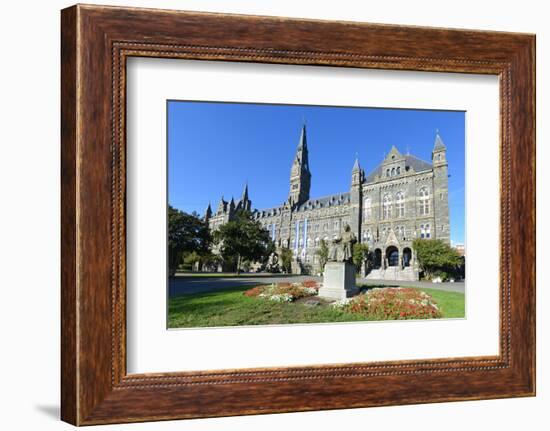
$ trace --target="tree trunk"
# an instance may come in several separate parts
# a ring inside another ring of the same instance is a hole
[[[240,273],[241,260],[241,256],[239,253],[237,256],[237,263],[236,274],[239,275]]]

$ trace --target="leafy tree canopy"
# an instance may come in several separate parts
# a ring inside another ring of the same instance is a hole
[[[170,274],[174,274],[181,260],[183,254],[194,253],[201,255],[207,253],[211,239],[207,223],[195,213],[189,214],[169,206],[168,211],[168,236],[169,262]]]
[[[414,239],[413,244],[420,267],[425,273],[429,277],[439,271],[444,271],[451,272],[453,271],[462,264],[462,259],[456,250],[442,240],[430,239]]]
[[[281,265],[283,269],[286,273],[290,273],[291,271],[291,266],[293,255],[292,251],[288,248],[284,247],[285,248],[281,248],[279,253]]]
[[[353,254],[352,258],[353,262],[356,267],[357,271],[359,271],[361,267],[361,265],[365,262],[369,255],[369,250],[368,245],[363,243],[363,244],[357,242],[353,246]]]
[[[201,253],[207,251],[210,240],[210,233],[206,222],[195,213],[189,214],[169,206],[168,211],[168,244],[170,248],[182,252],[194,252]]]
[[[268,231],[262,227],[258,221],[253,220],[250,212],[246,211],[240,211],[234,219],[222,225],[214,233],[214,240],[219,246],[220,253],[224,259],[232,257],[236,259],[237,269],[238,272],[244,259],[251,262],[257,261],[261,262],[267,260],[270,255],[276,249],[273,243],[270,239]]]
[[[317,256],[319,257],[319,261],[320,267],[322,272],[324,272],[324,268],[328,260],[329,252],[329,248],[327,243],[328,242],[323,239],[321,239],[319,248],[316,252]]]

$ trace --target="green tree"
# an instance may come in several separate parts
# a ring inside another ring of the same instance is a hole
[[[195,213],[189,214],[169,206],[168,211],[168,249],[169,271],[170,275],[174,275],[178,266],[182,261],[182,255],[195,252],[199,255],[207,252],[211,238],[207,224]]]
[[[290,248],[282,247],[279,253],[279,256],[282,268],[285,273],[290,273],[291,271],[291,266],[293,255],[292,250],[288,249]]]
[[[193,270],[196,264],[201,262],[201,257],[197,251],[193,251],[191,252],[186,254],[183,258],[183,262],[191,267]]]
[[[316,253],[319,258],[319,262],[321,270],[321,272],[324,272],[324,268],[328,260],[329,252],[329,248],[327,243],[328,242],[323,239],[321,239],[320,243],[320,247],[316,252]]]
[[[353,252],[352,259],[358,273],[360,272],[362,266],[367,259],[369,255],[369,249],[367,244],[362,244],[357,242],[353,244]]]
[[[240,211],[234,219],[222,225],[214,232],[214,240],[219,246],[220,253],[225,260],[235,259],[236,271],[239,274],[243,261],[257,262],[265,262],[269,256],[275,249],[274,245],[270,239],[268,231],[262,227],[260,223],[252,219],[250,212],[246,211]]]
[[[439,274],[445,275],[456,272],[462,263],[461,258],[457,251],[441,240],[429,239],[415,239],[413,242],[413,247],[416,251],[416,255],[420,268],[424,273],[425,278],[430,279]]]

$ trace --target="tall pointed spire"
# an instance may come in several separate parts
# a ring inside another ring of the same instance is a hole
[[[299,142],[298,146],[298,150],[303,149],[307,149],[307,139],[306,124],[304,120],[302,127]]]
[[[446,147],[443,142],[439,133],[439,129],[436,129],[436,135],[434,145],[434,151],[446,149]]]
[[[246,181],[245,186],[245,187],[243,191],[242,198],[240,198],[244,201],[248,200],[248,184]]]
[[[307,140],[306,124],[304,122],[302,126],[300,137],[294,160],[292,165],[290,179],[290,186],[289,199],[292,204],[299,204],[304,202],[309,199],[311,174],[309,170],[309,162]]]
[[[355,162],[353,166],[352,171],[358,171],[360,170],[360,166],[358,157],[356,157]]]

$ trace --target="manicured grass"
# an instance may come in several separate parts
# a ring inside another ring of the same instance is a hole
[[[440,309],[442,310],[444,318],[465,318],[465,297],[464,293],[443,291],[435,289],[425,288],[416,288],[430,295],[437,303]]]
[[[221,291],[179,296],[170,298],[169,303],[168,328],[256,325],[306,323],[345,322],[370,320],[363,316],[346,312],[324,305],[310,307],[300,303],[279,303],[265,299],[248,297],[243,295],[244,291],[250,288],[249,286],[237,286]],[[458,317],[464,317],[464,295],[456,292],[448,292],[422,288],[421,290],[431,295],[441,309],[445,318]]]
[[[341,322],[365,320],[359,316],[324,306],[309,307],[300,303],[278,303],[264,299],[246,297],[242,293],[250,287],[240,286],[215,292],[180,296],[169,299],[169,311],[168,328],[254,325],[304,323]]]
[[[219,272],[196,272],[180,271],[176,271],[176,277],[187,277],[210,278],[224,278],[231,277],[229,278],[238,277],[244,277],[242,278],[250,277],[259,278],[266,277],[264,278],[275,277],[280,276],[291,277],[291,275],[280,274],[252,273],[239,273],[241,274],[225,272],[227,273]]]

